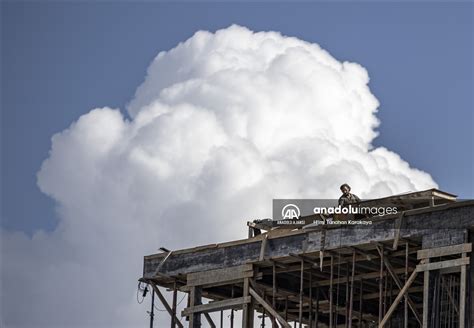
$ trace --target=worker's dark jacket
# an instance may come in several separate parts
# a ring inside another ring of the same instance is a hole
[[[353,204],[359,202],[360,202],[360,198],[354,194],[349,193],[348,195],[342,195],[339,199],[338,204],[341,206],[348,206],[349,204]]]

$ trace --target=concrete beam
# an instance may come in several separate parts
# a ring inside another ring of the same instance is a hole
[[[336,228],[329,228],[325,230],[324,244],[322,244],[323,230],[294,232],[274,237],[268,237],[265,253],[266,257],[275,259],[287,257],[292,253],[297,254],[318,252],[323,249],[328,250],[344,247],[350,247],[377,242],[393,241],[397,233],[395,217],[383,217],[366,227],[354,226],[344,226]],[[259,261],[262,243],[260,239],[249,239],[218,245],[214,245],[187,250],[174,251],[158,269],[163,257],[159,255],[145,257],[144,264],[144,278],[153,278],[157,273],[169,276],[229,267],[240,265],[253,261]],[[428,236],[439,230],[453,229],[474,229],[474,202],[466,201],[438,207],[431,211],[423,210],[415,210],[414,214],[405,214],[404,223],[400,230],[400,238],[411,238]],[[445,245],[449,245],[448,239]]]

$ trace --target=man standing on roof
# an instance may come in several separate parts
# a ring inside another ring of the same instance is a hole
[[[360,198],[354,194],[350,193],[351,189],[349,185],[345,183],[339,187],[343,194],[342,195],[339,199],[338,204],[342,207],[347,206],[350,204],[352,204],[360,202]]]

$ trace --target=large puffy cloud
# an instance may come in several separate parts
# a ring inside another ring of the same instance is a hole
[[[271,216],[271,198],[294,197],[337,197],[340,183],[349,182],[361,197],[373,197],[437,186],[428,174],[413,168],[396,154],[384,148],[373,148],[371,144],[376,135],[378,102],[368,87],[369,78],[366,70],[356,63],[340,62],[319,46],[272,32],[255,33],[243,27],[233,26],[213,33],[201,31],[172,50],[159,53],[148,69],[147,76],[128,106],[129,120],[117,109],[95,109],[80,118],[67,129],[53,137],[51,152],[38,173],[38,186],[55,200],[61,221],[52,233],[38,232],[30,239],[23,234],[2,232],[3,252],[2,283],[3,319],[6,326],[76,326],[83,327],[140,326],[146,319],[146,307],[136,305],[135,294],[136,280],[140,275],[143,255],[155,252],[162,245],[172,249],[245,237],[245,220]],[[167,320],[163,314],[157,320]]]

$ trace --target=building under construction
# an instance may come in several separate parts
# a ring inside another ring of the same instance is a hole
[[[212,319],[209,313],[232,309],[241,311],[241,327],[260,327],[267,317],[272,327],[434,327],[473,327],[474,312],[473,307],[474,271],[471,265],[474,234],[474,200],[459,201],[454,195],[434,189],[425,191],[394,196],[370,201],[372,203],[397,206],[398,214],[370,217],[371,224],[366,226],[350,226],[342,224],[310,224],[321,217],[315,215],[301,217],[307,225],[298,229],[271,226],[266,222],[248,222],[249,235],[246,239],[185,249],[162,252],[144,257],[143,276],[139,280],[152,288],[154,297],[159,299],[168,313],[171,327],[234,327],[234,316],[225,321]],[[187,307],[177,314],[177,291],[188,293]],[[171,301],[167,301],[164,290],[172,294]],[[203,298],[211,300],[204,304]]]

